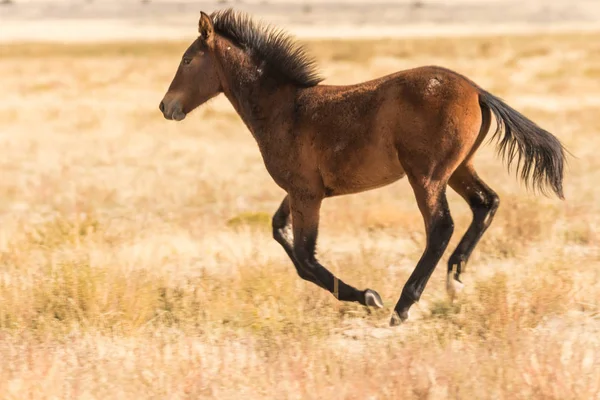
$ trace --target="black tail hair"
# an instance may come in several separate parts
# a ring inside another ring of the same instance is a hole
[[[562,183],[563,179],[563,170],[565,158],[565,149],[556,137],[536,124],[492,94],[480,89],[479,101],[482,108],[487,107],[494,115],[497,122],[497,129],[493,136],[498,138],[498,151],[509,168],[517,156],[517,171],[520,171],[520,177],[528,187],[532,186],[546,195],[549,186],[560,199],[564,199]],[[503,130],[503,138],[498,137]]]

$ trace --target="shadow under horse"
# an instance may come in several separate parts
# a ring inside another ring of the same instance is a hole
[[[472,222],[448,261],[447,288],[451,296],[461,287],[460,276],[474,248],[490,224],[499,205],[499,197],[477,174],[473,164],[473,156],[488,133],[493,113],[497,122],[498,151],[509,166],[515,161],[521,180],[544,193],[549,187],[560,199],[564,198],[562,185],[565,150],[557,138],[467,78],[450,70],[433,66],[414,68],[353,85],[323,85],[312,58],[282,30],[256,22],[246,14],[228,9],[200,15],[198,37],[185,52],[170,86],[159,107],[166,119],[181,121],[190,112],[218,94],[224,93],[256,140],[269,174],[287,194],[272,219],[273,235],[289,256],[300,277],[327,290],[340,300],[381,308],[383,303],[378,293],[371,289],[360,290],[338,279],[316,259],[315,253],[321,204],[325,198],[371,190],[407,177],[424,220],[427,241],[425,250],[402,290],[390,322],[393,326],[407,319],[410,307],[419,300],[430,277],[446,248],[455,228],[445,195],[448,185],[468,202],[473,214]],[[287,235],[291,224],[293,238]]]

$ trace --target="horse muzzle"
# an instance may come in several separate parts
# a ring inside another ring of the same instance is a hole
[[[160,102],[159,108],[165,118],[169,120],[180,121],[186,118],[186,112],[183,112],[183,108],[179,102],[175,100],[166,104],[164,100]]]

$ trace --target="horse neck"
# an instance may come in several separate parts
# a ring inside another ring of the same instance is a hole
[[[281,130],[293,110],[296,89],[293,85],[276,83],[273,79],[264,75],[264,65],[258,65],[241,49],[225,39],[221,39],[216,46],[216,54],[218,59],[219,73],[224,93],[258,142],[268,140],[275,130]]]

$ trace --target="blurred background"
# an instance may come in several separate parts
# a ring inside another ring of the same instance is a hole
[[[78,1],[0,0],[0,399],[122,399],[129,398],[210,399],[465,399],[600,399],[600,141],[600,2],[596,0],[462,0],[334,1],[254,0],[232,1],[84,0]],[[471,221],[471,210],[454,191],[447,192],[456,230],[448,248],[406,324],[393,329],[387,325],[394,305],[425,246],[424,224],[406,179],[373,191],[325,200],[321,212],[318,257],[335,275],[357,287],[375,289],[384,297],[384,310],[367,310],[355,304],[338,303],[330,294],[298,277],[287,255],[271,238],[271,217],[285,195],[266,172],[257,144],[224,96],[215,98],[178,124],[164,119],[158,107],[186,48],[196,38],[199,12],[233,7],[292,32],[316,59],[326,84],[352,84],[421,65],[439,65],[464,74],[557,136],[570,152],[565,178],[565,201],[533,194],[520,184],[497,156],[494,142],[484,141],[474,161],[479,174],[500,196],[500,209],[470,259],[461,296],[452,303],[445,292],[446,260]]]
[[[230,7],[249,12],[301,35],[329,35],[376,36],[406,33],[431,35],[441,33],[448,34],[472,31],[524,30],[539,29],[552,30],[568,28],[591,29],[600,23],[600,8],[594,0],[421,0],[379,0],[371,2],[355,0],[235,0],[202,1],[170,0],[1,0],[0,7],[2,30],[1,40],[28,39],[77,41],[125,37],[140,39],[163,39],[186,38],[190,35],[189,24],[195,19],[199,9],[208,10]]]

